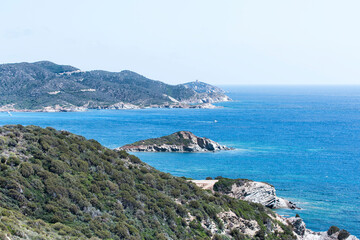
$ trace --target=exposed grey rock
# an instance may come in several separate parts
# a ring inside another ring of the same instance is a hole
[[[287,208],[294,209],[299,208],[295,204],[285,199],[276,196],[276,192],[275,187],[267,183],[251,181],[250,179],[246,181],[239,181],[235,184],[233,184],[231,190],[227,195],[234,197],[234,198],[261,204],[265,206],[273,209],[282,208]]]
[[[196,100],[195,98],[191,98],[192,103],[193,102],[202,103],[210,103],[219,102],[232,101],[229,97],[225,95],[225,91],[215,86],[210,85],[206,83],[196,80],[196,81],[183,84],[180,84],[186,88],[194,90],[197,94],[196,95]]]
[[[302,219],[299,217],[290,217],[292,218],[288,218],[288,220],[293,227],[294,228],[294,232],[299,235],[302,236],[304,236],[306,230],[306,226]]]

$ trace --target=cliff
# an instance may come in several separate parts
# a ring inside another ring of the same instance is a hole
[[[224,194],[233,198],[260,204],[264,206],[272,209],[283,208],[295,209],[299,209],[296,204],[284,199],[277,196],[275,187],[267,183],[262,182],[258,182],[246,179],[235,179],[221,178],[217,180],[191,180],[201,188],[210,190]]]
[[[194,134],[188,131],[180,131],[170,135],[161,137],[138,141],[134,143],[123,146],[116,149],[117,150],[123,150],[133,152],[208,152],[224,150],[230,150],[232,149],[222,145],[207,138],[194,136]]]
[[[194,107],[194,104],[204,104],[197,108],[212,108],[211,103],[231,100],[220,89],[205,83],[200,83],[208,88],[215,90],[209,92],[202,88],[196,92],[198,83],[190,85],[170,85],[162,82],[149,79],[132,71],[110,72],[97,70],[93,71],[82,71],[79,69],[71,66],[61,65],[46,61],[31,63],[26,63],[0,64],[0,111],[80,111],[88,109],[128,109],[154,107],[167,107],[190,108]]]

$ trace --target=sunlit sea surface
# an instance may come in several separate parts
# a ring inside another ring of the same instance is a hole
[[[11,113],[0,113],[0,125],[13,124],[48,126],[73,132],[98,141],[108,147],[113,148],[139,140],[166,135],[181,130],[188,130],[199,136],[204,136],[228,146],[236,148],[236,150],[213,153],[136,153],[142,160],[162,171],[168,172],[174,175],[202,179],[209,176],[213,177],[220,176],[232,178],[244,178],[268,182],[276,187],[278,195],[297,203],[303,210],[279,210],[279,214],[293,216],[297,213],[303,218],[310,229],[317,231],[326,231],[332,224],[346,229],[356,236],[360,235],[360,87],[290,87],[246,86],[231,87],[224,87],[234,101],[216,104],[225,108],[215,109],[156,109],[134,110],[96,110],[85,112],[61,113]]]

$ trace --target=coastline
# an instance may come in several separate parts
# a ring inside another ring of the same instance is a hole
[[[286,199],[277,196],[275,187],[269,183],[263,182],[259,182],[251,180],[245,179],[233,179],[219,178],[221,179],[209,180],[188,180],[194,183],[199,187],[205,190],[209,190],[213,192],[213,193],[218,192],[229,196],[233,198],[255,203],[258,203],[266,207],[273,209],[301,209],[294,203]],[[216,187],[215,184],[222,184],[226,188],[220,187]],[[222,183],[224,180],[225,184]]]
[[[177,128],[179,125],[183,128],[189,126],[189,123],[195,123],[195,126],[191,126],[189,129],[194,131],[195,127],[199,128],[201,132],[207,131],[206,129],[213,126],[217,127],[222,128],[222,126],[228,126],[233,127],[236,125],[242,124],[248,129],[252,130],[246,131],[243,135],[253,134],[252,139],[254,139],[260,143],[262,143],[263,139],[258,140],[256,136],[260,136],[260,133],[264,135],[264,139],[268,142],[270,142],[270,139],[266,134],[270,135],[280,135],[275,141],[271,138],[274,141],[273,146],[279,146],[285,143],[283,141],[278,141],[277,139],[282,139],[281,134],[278,128],[273,128],[273,126],[278,126],[278,124],[276,125],[275,121],[281,118],[284,119],[285,123],[281,123],[285,126],[289,126],[286,122],[290,122],[292,120],[291,116],[289,117],[280,115],[279,117],[268,110],[262,114],[262,112],[256,112],[255,114],[256,118],[252,117],[248,113],[248,111],[240,110],[239,111],[243,116],[241,121],[236,121],[236,119],[232,118],[227,122],[225,122],[225,119],[222,114],[223,110],[215,111],[217,114],[216,118],[220,122],[215,126],[210,120],[212,115],[214,111],[207,111],[208,113],[198,119],[194,117],[189,117],[183,121],[182,117],[190,111],[182,110],[180,117],[177,117],[175,124],[171,123],[170,128],[173,129]],[[321,231],[325,229],[325,226],[329,226],[330,221],[328,220],[321,221],[320,224],[316,222],[316,218],[319,218],[319,216],[323,216],[326,218],[324,214],[325,210],[329,212],[329,218],[332,216],[340,216],[334,220],[343,219],[346,223],[346,219],[340,215],[342,210],[337,210],[346,208],[341,206],[342,203],[337,203],[332,196],[330,191],[326,192],[332,201],[335,201],[337,205],[336,210],[331,206],[330,210],[327,204],[324,209],[313,211],[310,210],[310,204],[312,204],[311,200],[317,197],[317,199],[321,199],[317,192],[312,195],[306,193],[302,193],[301,201],[306,203],[304,204],[309,204],[309,209],[304,205],[304,213],[300,215],[306,219],[307,219],[307,223],[311,224],[310,228],[317,231]],[[104,128],[100,128],[93,131],[91,131],[91,125],[87,124],[80,128],[75,120],[71,119],[71,120],[66,119],[62,120],[60,119],[50,123],[54,126],[59,126],[65,130],[67,126],[59,120],[64,121],[67,124],[73,124],[70,126],[78,132],[78,133],[85,134],[91,138],[98,139],[102,139],[102,142],[113,148],[120,144],[110,145],[114,142],[121,142],[121,140],[118,140],[120,135],[123,139],[124,138],[134,137],[134,139],[140,138],[142,135],[133,132],[129,133],[119,127],[115,126],[115,128],[116,134],[109,134],[106,139],[102,135],[101,131],[104,131]],[[302,161],[305,157],[304,155],[300,155],[300,157],[294,157],[292,153],[290,153],[285,157],[290,160],[295,161],[287,166],[285,161],[278,157],[281,154],[286,154],[284,149],[280,149],[278,153],[275,154],[276,158],[269,157],[271,164],[269,164],[270,171],[261,167],[253,167],[257,172],[264,173],[261,179],[266,179],[272,183],[271,180],[267,179],[265,175],[273,173],[278,175],[273,165],[280,165],[280,167],[288,167],[291,175],[288,179],[294,181],[298,178],[303,178],[302,172],[303,173],[302,169],[307,168],[310,164]],[[307,156],[309,160],[318,159],[317,156],[321,160],[321,156],[325,154],[326,150],[323,150],[330,145],[320,145],[310,139],[308,144],[302,146],[300,141],[294,140],[292,145],[301,146],[303,150],[301,151]],[[158,131],[162,129],[170,124],[169,117],[172,117],[172,111],[168,111],[159,109],[159,113],[167,115],[161,121],[159,126],[151,126],[153,118],[148,117],[147,118],[148,114],[146,110],[138,112],[144,115],[144,119],[141,120],[144,125],[152,131]],[[264,151],[272,153],[274,150],[265,148],[260,145],[259,149],[251,150],[252,154],[249,158],[254,160],[258,159],[262,159],[263,154],[260,152]],[[308,189],[302,185],[298,187],[291,190],[291,185],[285,184],[279,188],[278,191],[288,191],[291,193],[286,195],[290,195],[292,199],[297,200],[291,192],[298,191],[298,189],[305,189],[304,192]],[[164,169],[164,171],[174,171],[169,165],[171,161],[175,159],[177,155],[171,155],[164,153],[166,154],[158,154],[155,156],[159,156],[159,162],[166,161],[164,160],[168,159],[169,163],[167,169]],[[253,127],[252,121],[253,122],[258,119],[270,119],[270,123],[271,121],[275,122],[271,124],[266,125],[261,130]],[[108,111],[111,114],[108,116],[110,120],[103,120],[99,121],[90,117],[88,119],[94,121],[98,125],[102,124],[107,125],[116,120],[118,116],[112,116],[112,115],[111,111]],[[11,123],[15,123],[17,121],[29,124],[35,124],[41,119],[30,120],[26,120],[27,117],[33,115],[26,115],[25,112],[22,116],[23,119],[18,119],[15,117],[13,118],[17,120],[11,120]],[[293,105],[292,105],[285,109],[291,109],[299,115],[299,119],[305,121],[310,119],[305,118],[303,112],[293,108]],[[132,121],[130,126],[140,130],[143,128],[134,125],[137,120],[132,114],[126,116]],[[194,173],[193,175],[194,179],[199,179],[204,178],[208,175],[201,175],[201,170],[191,170],[199,174]],[[214,134],[217,138],[221,139],[221,135],[227,134],[222,131],[215,129]],[[306,135],[298,131],[304,128],[302,124],[298,129],[293,125],[295,134],[300,134],[301,137]],[[239,144],[239,137],[238,136],[234,137],[226,137],[227,141],[232,142],[238,141],[237,144]],[[354,226],[354,214],[350,214],[348,219],[349,221],[349,226]],[[4,124],[10,122],[11,117],[8,117],[6,113],[2,114]],[[229,156],[231,155],[226,153],[224,157],[229,158],[233,162],[240,164],[240,161],[236,162],[235,157]],[[235,102],[230,104],[233,108],[233,104],[240,109],[243,105],[241,102],[234,101]],[[247,178],[254,179],[254,176],[251,176],[252,172],[247,169],[245,173]],[[44,114],[45,117],[49,116],[52,122],[55,117],[58,118],[57,114]],[[339,185],[335,183],[334,187],[339,190],[336,192],[341,192],[341,187],[349,182],[344,182],[346,183]],[[307,147],[313,148],[324,149],[320,151],[311,151],[307,152]],[[243,169],[248,168],[250,160],[243,162]],[[305,127],[310,127],[314,126],[319,127],[318,123],[315,125],[310,121]],[[49,120],[41,120],[41,122],[44,126],[46,125],[50,125]],[[250,148],[256,144],[254,144],[249,146],[244,144],[245,145],[236,145],[249,149],[254,149]],[[291,166],[299,166],[299,164],[303,164],[304,167],[296,170]],[[92,111],[97,115],[102,115],[108,110],[104,110],[104,113],[101,113],[101,111]],[[259,160],[259,165],[266,165],[268,161]],[[235,178],[239,176],[230,171],[229,176]],[[196,160],[198,157],[207,156],[206,152],[205,154],[196,154]],[[324,177],[324,181],[325,183],[325,173],[319,172],[317,175]],[[274,176],[275,183],[281,182],[282,180]],[[79,113],[81,119],[82,118],[89,114]],[[221,175],[221,172],[218,173],[214,170],[213,176]],[[355,204],[346,203],[346,207],[349,208]],[[331,124],[331,129],[337,129],[335,124]],[[260,98],[261,102],[268,101],[268,97],[264,99]],[[351,201],[356,203],[357,200],[353,198],[348,198],[352,200]],[[181,174],[187,175],[183,173],[179,173],[175,172],[178,176],[182,176]],[[329,175],[329,179],[336,179],[335,177]],[[340,139],[339,139],[339,143],[347,143]],[[290,104],[293,104],[292,97],[289,101]],[[209,162],[211,164],[215,164],[216,160]],[[191,154],[185,154],[180,156],[182,157],[187,156]],[[246,156],[250,154],[248,149],[248,152],[244,153]],[[316,178],[316,181],[323,181],[319,178]],[[303,184],[303,185],[312,183],[310,181]],[[317,208],[320,203],[313,205]],[[349,229],[351,232],[358,233],[356,231]],[[197,160],[201,163],[205,163],[205,161]],[[221,153],[220,155],[212,155],[217,156],[223,157]],[[315,135],[315,139],[317,139],[319,135]],[[300,151],[296,151],[296,154],[300,154]],[[154,155],[150,154],[148,158],[152,157]],[[202,178],[194,178],[198,175]],[[347,224],[345,224],[341,227],[347,227]],[[334,169],[326,167],[325,170],[330,169]],[[302,183],[298,181],[297,186]],[[280,214],[284,215],[282,209]],[[178,165],[178,162],[175,162],[174,165]],[[287,135],[289,139],[292,135]],[[340,224],[342,223],[336,222],[334,224]],[[269,102],[273,104],[278,104],[278,102],[275,103]],[[306,102],[300,106],[306,105]],[[349,194],[345,194],[344,196],[349,196]],[[306,111],[307,115],[310,111]],[[67,116],[59,114],[59,116]],[[318,121],[322,122],[322,118]],[[224,169],[220,167],[220,170],[224,170]],[[238,170],[244,171],[246,170],[239,169]],[[320,182],[320,187],[324,186],[324,184],[322,186]],[[318,192],[322,192],[320,188]],[[310,98],[310,100],[313,101],[313,98]],[[235,155],[240,156],[240,153]],[[280,159],[279,162],[275,159]],[[185,163],[190,164],[190,161]],[[330,167],[332,163],[330,160]],[[280,114],[277,111],[276,114]],[[319,130],[322,130],[321,126]],[[344,146],[339,144],[338,146]],[[112,129],[114,126],[111,125]],[[122,111],[125,113],[126,111]],[[288,213],[284,213],[285,215]],[[99,114],[95,113],[98,112]],[[266,117],[271,116],[268,118]]]
[[[217,109],[224,108],[221,106],[216,106],[211,103],[193,104],[174,104],[152,105],[147,106],[128,104],[122,103],[118,103],[108,107],[104,107],[90,108],[83,106],[78,107],[74,106],[68,107],[63,107],[59,105],[51,106],[35,109],[18,109],[11,106],[6,105],[0,107],[0,112],[57,112],[85,112],[91,110],[128,110],[151,109],[161,108],[166,109]]]
[[[282,208],[295,209],[300,209],[293,203],[283,198],[276,196],[275,189],[271,184],[263,182],[257,182],[250,180],[244,180],[248,183],[251,183],[263,185],[259,188],[250,189],[253,187],[248,185],[249,189],[242,188],[240,194],[234,194],[239,186],[236,186],[236,183],[232,185],[231,193],[227,193],[220,191],[214,190],[214,185],[220,181],[218,179],[212,180],[187,180],[193,183],[197,186],[204,190],[211,191],[213,194],[218,193],[237,199],[249,202],[256,203],[260,204],[266,207],[268,207],[265,202],[261,199],[264,195],[263,188],[265,184],[273,188],[273,191],[267,193],[268,195],[272,195],[275,199],[285,204],[285,205],[280,205],[280,207],[275,208],[269,207],[273,210]],[[338,239],[355,240],[359,239],[345,230],[341,230],[335,226],[329,226],[329,229],[326,231],[312,231],[311,229],[307,228],[306,224],[301,217],[297,214],[293,217],[286,217],[275,212],[272,218],[282,223],[283,224],[291,227],[296,235],[297,239],[302,240],[332,240]],[[254,193],[255,198],[248,197]],[[258,193],[250,192],[255,190]],[[345,234],[345,237],[339,236]],[[291,205],[287,205],[287,204],[291,203]]]

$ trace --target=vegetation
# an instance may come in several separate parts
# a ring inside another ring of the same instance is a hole
[[[191,140],[189,139],[185,139],[184,137],[184,133],[183,135],[181,131],[169,135],[157,138],[153,138],[145,140],[138,141],[131,144],[125,145],[126,146],[130,146],[149,145],[169,145],[184,146],[188,146],[191,144]]]
[[[340,229],[336,226],[332,226],[328,229],[327,234],[330,236],[335,233],[340,231]]]
[[[198,93],[193,89],[197,86],[170,85],[157,81],[152,80],[131,71],[123,71],[118,73],[102,71],[93,71],[81,72],[77,68],[70,66],[58,65],[54,63],[46,61],[29,63],[4,64],[0,65],[0,106],[12,104],[18,109],[40,109],[44,107],[58,105],[64,107],[85,106],[88,108],[107,108],[112,105],[121,102],[144,106],[155,104],[161,105],[172,102],[168,96],[180,101],[194,101],[209,97],[215,98],[220,96],[225,96],[221,90],[209,93],[208,92]],[[214,88],[213,86],[202,83],[210,88]]]
[[[52,128],[45,128],[17,125],[0,127],[0,240],[9,236],[13,239],[19,238],[46,239],[168,239],[227,239],[231,237],[235,239],[250,238],[236,229],[229,233],[223,232],[225,220],[219,218],[219,213],[232,210],[239,218],[256,221],[262,230],[256,235],[258,239],[294,239],[293,233],[283,226],[284,232],[272,232],[267,226],[277,224],[270,216],[274,213],[258,204],[249,203],[200,189],[194,184],[182,178],[158,171],[144,163],[136,157],[123,151],[114,151],[101,146],[96,140],[87,140],[83,137],[72,134],[66,131],[58,131]],[[215,225],[219,233],[211,233],[205,225],[211,221]]]
[[[344,230],[340,230],[339,234],[338,235],[338,240],[343,240],[349,237],[350,235],[350,233],[348,231]]]
[[[231,192],[232,185],[236,184],[239,186],[240,186],[247,182],[251,181],[252,180],[244,179],[234,179],[224,178],[220,176],[215,178],[216,179],[219,181],[215,183],[213,189],[215,190],[213,191],[221,192],[226,194]]]

